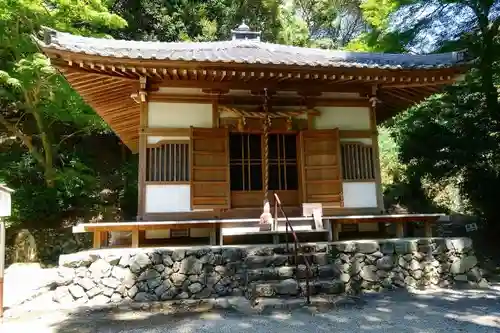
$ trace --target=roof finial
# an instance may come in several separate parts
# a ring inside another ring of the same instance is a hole
[[[232,40],[247,40],[260,41],[261,32],[259,31],[251,31],[250,27],[246,24],[246,20],[243,19],[241,24],[235,29],[231,31],[232,36]]]

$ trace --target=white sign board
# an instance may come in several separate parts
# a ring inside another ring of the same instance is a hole
[[[4,276],[5,256],[5,250],[6,246],[5,241],[5,226],[4,222],[0,222],[0,280],[2,280]]]
[[[10,193],[6,191],[1,191],[0,189],[0,217],[6,217],[11,215],[11,193]]]
[[[476,223],[469,223],[471,224],[466,224],[465,226],[466,232],[470,232],[478,230],[478,227]]]

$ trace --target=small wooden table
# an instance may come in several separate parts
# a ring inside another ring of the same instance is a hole
[[[386,215],[361,215],[357,216],[353,215],[345,216],[325,216],[324,219],[329,220],[328,224],[332,230],[331,234],[332,234],[331,241],[338,241],[339,239],[340,226],[343,224],[377,223],[383,222],[388,223],[396,223],[396,237],[400,238],[404,238],[404,224],[411,222],[424,222],[425,237],[432,237],[432,223],[434,223],[438,220],[447,215],[443,214],[388,214]]]

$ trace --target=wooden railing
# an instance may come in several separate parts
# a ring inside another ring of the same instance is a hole
[[[292,225],[282,207],[281,201],[276,193],[274,193],[274,201],[275,199],[274,208],[275,218],[274,223],[277,228],[278,209],[284,217],[286,222],[286,231],[285,235],[286,249],[288,254],[290,252],[288,238],[289,232],[289,228],[291,234],[293,238],[294,246],[294,259],[296,267],[295,272],[295,276],[297,283],[299,282],[298,273],[299,272],[298,265],[298,254],[301,249],[300,242],[297,235],[294,230]],[[303,258],[306,269],[305,275],[306,287],[305,295],[307,304],[310,304],[310,277],[312,270],[308,259],[304,254]]]

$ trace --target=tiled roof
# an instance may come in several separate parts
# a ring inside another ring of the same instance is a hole
[[[459,52],[423,55],[377,53],[338,51],[290,46],[263,42],[252,40],[240,40],[209,42],[155,42],[133,41],[106,39],[83,37],[57,31],[46,28],[44,41],[38,41],[42,47],[77,53],[107,57],[158,60],[211,62],[220,63],[314,66],[336,68],[340,67],[394,69],[432,69],[452,67],[464,62],[464,53]]]

